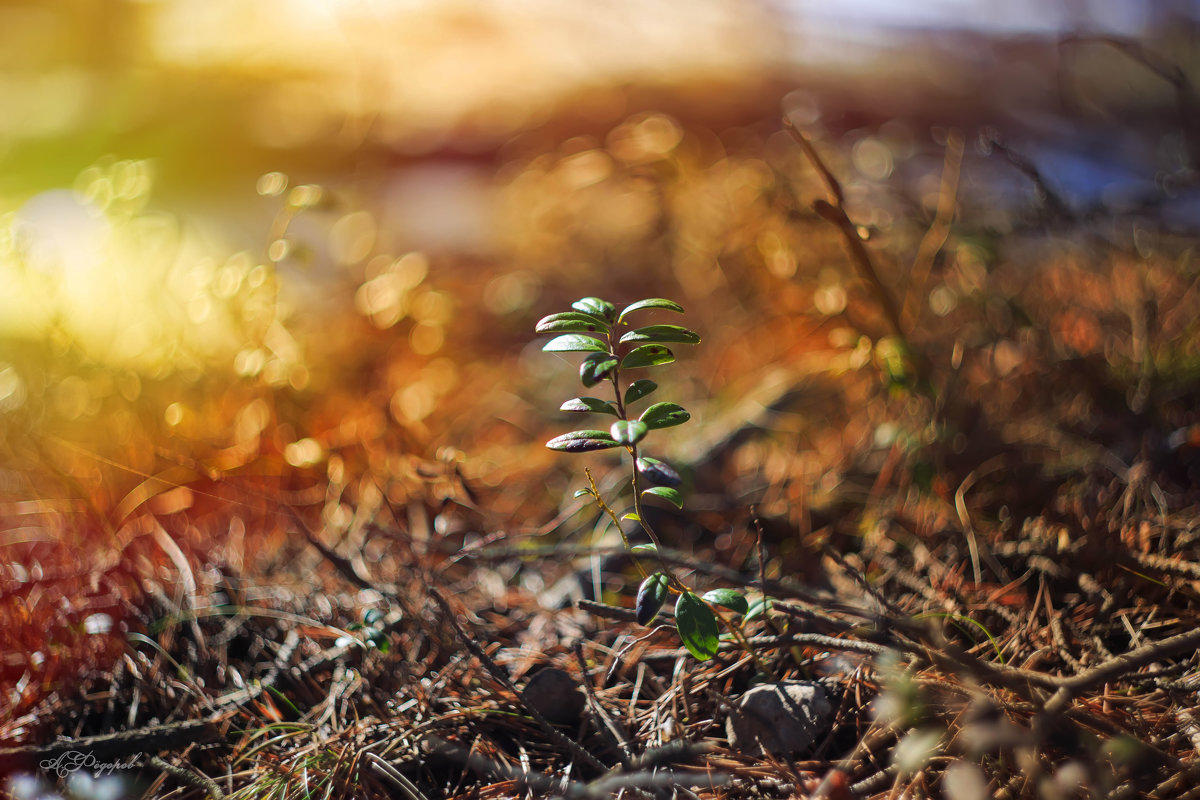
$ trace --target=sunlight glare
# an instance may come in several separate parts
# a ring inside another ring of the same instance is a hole
[[[133,367],[154,372],[173,369],[182,356],[206,358],[234,353],[236,344],[230,321],[229,295],[237,291],[245,267],[232,259],[219,261],[210,255],[223,245],[184,231],[172,216],[143,210],[151,182],[149,169],[144,162],[112,161],[82,171],[76,189],[52,189],[34,195],[7,219],[0,253],[0,276],[12,290],[0,295],[0,332],[14,337],[70,342],[91,359],[107,365]]]

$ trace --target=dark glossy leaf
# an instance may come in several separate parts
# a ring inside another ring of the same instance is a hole
[[[701,598],[707,603],[723,607],[740,614],[745,614],[749,606],[747,600],[741,593],[729,588],[718,588],[705,593]]]
[[[552,314],[540,319],[535,328],[535,332],[539,333],[588,332],[606,332],[610,330],[609,324],[601,318],[582,312],[574,311]]]
[[[636,469],[652,483],[663,486],[679,486],[682,482],[678,473],[667,463],[651,457],[639,457],[636,462]]]
[[[608,353],[607,345],[595,337],[579,334],[566,334],[552,339],[543,346],[543,351],[550,352],[586,352],[591,351]]]
[[[690,413],[685,409],[677,404],[668,402],[662,402],[649,406],[638,419],[643,422],[651,429],[658,429],[670,427],[682,424],[690,420]]]
[[[633,445],[642,440],[650,429],[642,422],[635,420],[620,420],[612,424],[610,431],[613,439],[622,444]]]
[[[630,313],[637,310],[645,308],[655,308],[666,309],[681,313],[685,310],[675,302],[660,298],[650,298],[641,300],[630,304],[622,311],[617,321],[621,321]]]
[[[584,488],[576,491],[573,496],[575,499],[585,496],[595,496],[594,492],[589,488]]]
[[[560,411],[603,413],[618,416],[618,413],[611,402],[591,397],[579,397],[567,401],[560,406]]]
[[[744,614],[744,621],[747,622],[771,610],[772,602],[772,598],[768,597],[761,597],[750,603],[748,609]]]
[[[629,385],[625,392],[624,403],[628,405],[647,396],[656,390],[658,386],[654,381],[647,379],[638,379]]]
[[[639,624],[646,625],[653,619],[665,601],[668,595],[669,578],[661,572],[656,572],[647,577],[639,587],[636,603],[636,618]]]
[[[675,489],[662,486],[657,486],[642,491],[642,496],[649,495],[656,496],[666,500],[680,509],[682,509],[683,500],[681,494]]]
[[[618,361],[616,357],[605,352],[591,354],[585,358],[580,367],[580,374],[581,380],[585,387],[592,387],[604,380],[617,365]]]
[[[618,442],[614,440],[608,432],[596,430],[578,430],[561,435],[547,442],[546,446],[551,449],[568,452],[585,452],[611,448],[618,446]]]
[[[698,344],[701,340],[700,336],[694,332],[681,326],[667,325],[651,325],[626,332],[620,339],[620,343],[645,343],[649,342]]]
[[[596,297],[586,297],[572,303],[572,308],[581,312],[594,315],[606,320],[613,320],[615,317],[615,308],[612,303]]]
[[[717,651],[719,643],[719,629],[717,620],[713,612],[701,599],[691,592],[684,592],[678,598],[675,611],[676,621],[682,643],[697,660],[704,661],[710,659]]]
[[[621,369],[647,367],[670,363],[675,360],[672,352],[664,346],[655,344],[639,346],[629,352],[621,362]]]
[[[371,629],[366,638],[368,646],[376,648],[382,653],[386,654],[390,648],[390,640],[387,634],[377,629]]]

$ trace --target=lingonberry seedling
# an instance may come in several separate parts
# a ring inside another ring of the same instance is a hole
[[[623,382],[625,372],[661,366],[676,360],[668,344],[699,344],[700,335],[679,325],[661,324],[633,327],[626,320],[631,314],[651,308],[683,313],[677,302],[659,298],[644,299],[625,306],[619,313],[613,303],[596,297],[585,297],[572,304],[572,310],[546,316],[535,326],[538,333],[559,334],[543,347],[544,352],[586,352],[580,371],[581,382],[589,389],[608,382],[614,399],[585,396],[570,399],[561,406],[562,411],[599,414],[615,417],[608,430],[580,429],[557,436],[546,444],[551,449],[576,453],[622,447],[630,454],[633,509],[620,518],[602,497],[590,471],[585,470],[590,485],[575,496],[592,496],[600,509],[610,517],[633,555],[658,559],[659,569],[646,576],[638,591],[635,609],[638,623],[649,624],[672,593],[676,594],[675,621],[682,643],[699,660],[709,659],[716,653],[719,641],[719,619],[745,648],[749,649],[738,627],[720,608],[742,615],[748,611],[747,599],[734,589],[720,588],[697,596],[660,556],[661,540],[643,514],[642,499],[653,495],[682,509],[681,478],[671,464],[643,453],[643,444],[650,432],[683,424],[691,418],[688,411],[674,402],[656,402],[635,416],[630,408],[659,389],[654,381],[644,378]],[[621,520],[635,520],[651,543],[632,546],[621,526]]]

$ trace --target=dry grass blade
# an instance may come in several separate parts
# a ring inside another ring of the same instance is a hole
[[[382,775],[396,787],[407,800],[428,800],[419,788],[387,761],[373,753],[368,753],[363,757],[370,765],[373,770]]]

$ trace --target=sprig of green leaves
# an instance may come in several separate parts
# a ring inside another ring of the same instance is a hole
[[[599,414],[617,418],[607,430],[585,429],[571,431],[547,441],[548,448],[568,452],[585,452],[623,447],[630,455],[634,508],[621,518],[637,521],[652,542],[630,547],[632,555],[659,559],[660,569],[648,575],[639,587],[635,608],[638,623],[650,625],[672,592],[678,595],[675,606],[675,623],[684,646],[698,660],[707,660],[716,654],[719,642],[719,623],[724,623],[738,640],[748,647],[738,628],[725,616],[726,612],[742,615],[750,608],[743,594],[730,588],[716,589],[699,596],[683,582],[660,556],[661,542],[642,512],[642,500],[653,497],[683,509],[682,476],[667,462],[643,454],[640,450],[652,432],[686,423],[692,418],[688,411],[674,402],[656,402],[634,416],[630,407],[657,391],[658,383],[643,377],[622,386],[623,370],[655,368],[674,362],[675,354],[667,345],[700,344],[701,335],[680,325],[654,324],[632,327],[626,318],[638,311],[654,309],[683,313],[683,307],[669,299],[649,298],[631,303],[618,313],[615,304],[597,297],[586,297],[572,303],[571,310],[548,315],[536,324],[537,333],[556,334],[542,349],[548,352],[585,352],[579,373],[582,384],[589,390],[606,381],[611,385],[613,401],[586,395],[570,399],[561,405],[561,411]],[[576,497],[589,495],[619,524],[618,518],[600,497],[594,487],[576,493]]]

